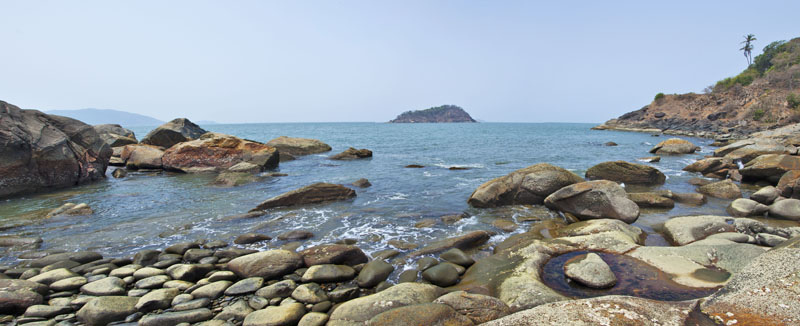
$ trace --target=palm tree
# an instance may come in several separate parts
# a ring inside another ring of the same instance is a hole
[[[739,50],[743,51],[744,55],[746,58],[748,62],[748,67],[752,62],[752,57],[751,52],[753,48],[752,43],[753,41],[757,40],[754,35],[755,34],[749,34],[743,37],[746,39],[739,44],[744,44],[744,46]]]

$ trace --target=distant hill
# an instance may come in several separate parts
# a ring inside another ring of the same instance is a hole
[[[706,137],[729,135],[739,138],[757,132],[800,122],[800,37],[787,41],[775,41],[765,47],[762,54],[757,56],[751,65],[737,76],[726,78],[706,88],[704,94],[668,94],[658,93],[650,104],[606,122],[594,129],[631,130]]]
[[[453,105],[442,105],[442,106],[430,108],[424,110],[408,111],[401,114],[393,120],[389,121],[391,123],[441,123],[464,122],[468,122],[473,123],[477,122],[465,111],[460,107]]]
[[[56,115],[64,116],[76,119],[91,125],[104,124],[119,124],[126,127],[137,126],[158,126],[165,122],[151,117],[139,114],[109,109],[102,109],[86,108],[88,109],[68,110],[55,110],[45,111],[45,113]]]

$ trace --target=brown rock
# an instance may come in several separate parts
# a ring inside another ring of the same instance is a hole
[[[165,152],[159,147],[142,144],[134,144],[130,145],[124,146],[120,157],[125,163],[126,167],[132,169],[161,169],[163,165],[162,162],[162,158]]]
[[[335,201],[347,200],[356,197],[356,192],[349,188],[340,185],[325,183],[316,183],[277,196],[264,201],[251,211],[265,210],[270,208],[288,206],[294,206],[312,204],[317,204]]]
[[[477,188],[471,195],[467,202],[472,206],[480,208],[522,204],[542,204],[545,197],[566,186],[584,181],[581,177],[565,169],[545,163],[540,163],[513,172],[508,175],[488,181]]]
[[[406,257],[412,258],[426,255],[437,254],[453,248],[457,248],[463,250],[471,249],[486,243],[493,234],[487,231],[479,231],[475,231],[459,236],[445,239],[437,241],[421,249],[411,253]]]
[[[696,152],[699,148],[699,147],[686,140],[678,138],[672,138],[661,142],[651,149],[649,153],[658,154],[672,155],[679,154],[690,154]]]
[[[302,257],[297,253],[285,250],[278,249],[255,253],[239,257],[232,260],[227,264],[228,269],[232,271],[242,278],[253,277],[262,277],[267,280],[285,275],[292,272],[296,269],[301,267],[303,263]]]
[[[301,255],[306,266],[311,266],[323,264],[338,264],[352,266],[365,263],[369,260],[365,253],[358,247],[350,245],[333,244],[331,245],[321,245],[309,248],[298,253]]]
[[[657,169],[646,165],[638,164],[622,161],[614,161],[612,162],[606,162],[595,165],[588,169],[586,173],[586,178],[593,180],[607,180],[621,182],[628,184],[657,185],[663,184],[667,177]]]
[[[206,133],[198,139],[181,143],[174,146],[165,151],[162,161],[165,169],[176,170],[188,173],[218,171],[227,169],[241,162],[248,162],[260,166],[264,169],[277,168],[279,160],[278,152],[275,148],[256,142],[242,139],[232,136],[216,133]]]
[[[734,182],[729,179],[724,180],[716,182],[705,185],[698,188],[698,192],[710,196],[718,198],[728,199],[732,199],[741,198],[742,196],[741,190],[739,188]]]
[[[367,149],[356,149],[351,147],[341,153],[335,155],[330,157],[330,159],[335,160],[350,160],[368,158],[372,158],[372,151]]]
[[[165,148],[169,148],[176,144],[196,139],[206,133],[206,131],[187,119],[183,118],[173,120],[158,127],[150,132],[142,139],[141,143],[158,146]]]
[[[763,179],[772,182],[778,182],[781,177],[787,172],[793,170],[800,170],[800,157],[789,155],[768,154],[766,155],[761,155],[747,163],[744,168],[740,169],[740,172],[743,177],[747,179]]]
[[[294,156],[299,156],[322,153],[332,150],[330,146],[318,140],[305,138],[298,138],[283,136],[270,140],[266,145],[277,148],[281,154],[285,153]]]

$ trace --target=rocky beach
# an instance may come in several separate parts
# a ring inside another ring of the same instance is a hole
[[[217,220],[233,222],[232,235],[216,239],[212,231],[197,239],[167,236],[164,246],[153,245],[124,255],[106,254],[123,243],[106,238],[99,250],[66,250],[50,243],[62,240],[13,233],[21,227],[9,226],[0,238],[6,257],[0,275],[0,321],[20,325],[474,325],[602,324],[617,325],[792,325],[800,321],[800,303],[797,299],[800,243],[800,166],[798,127],[791,125],[710,149],[685,139],[660,137],[649,149],[631,153],[641,159],[601,161],[579,170],[562,168],[557,161],[536,163],[484,181],[461,196],[469,208],[462,212],[411,220],[418,230],[434,227],[443,231],[423,241],[331,233],[320,240],[315,230],[279,224],[300,209],[350,206],[377,181],[360,178],[349,183],[314,182],[297,185],[249,207],[236,207],[237,214],[221,216]],[[186,119],[176,119],[154,129],[138,142],[133,131],[114,125],[90,126],[76,120],[23,109],[2,101],[3,193],[7,204],[59,188],[83,189],[99,183],[136,178],[155,183],[161,173],[203,177],[210,183],[201,187],[232,191],[300,172],[290,165],[317,156],[320,162],[363,163],[390,153],[348,147],[336,155],[324,140],[280,136],[264,143],[204,129]],[[75,221],[99,215],[88,203],[69,202],[42,211],[44,221]],[[626,145],[620,132],[591,130],[592,137],[616,141],[589,144],[602,153]],[[234,225],[248,221],[262,221],[257,233]],[[664,161],[684,165],[681,172],[659,170]],[[475,167],[447,165],[443,172],[473,171]],[[401,171],[428,170],[424,164],[407,164]],[[80,246],[90,240],[73,239],[69,243]]]

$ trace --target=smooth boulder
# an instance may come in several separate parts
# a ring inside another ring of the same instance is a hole
[[[481,185],[470,195],[468,202],[472,207],[484,208],[508,205],[542,204],[545,198],[554,192],[566,186],[585,181],[581,177],[565,169],[545,163],[540,163],[513,172],[505,176],[491,180]]]
[[[117,296],[108,296],[91,299],[75,314],[79,321],[88,326],[103,326],[109,323],[123,320],[130,315],[137,311],[136,305],[139,300],[137,297]]]
[[[124,146],[120,157],[125,163],[126,168],[133,169],[159,169],[163,168],[162,159],[164,152],[160,147],[142,144],[135,144]]]
[[[696,152],[700,148],[689,141],[683,139],[677,138],[670,138],[659,143],[648,152],[655,154],[669,155],[684,154],[690,154]]]
[[[141,141],[142,144],[146,144],[158,146],[165,148],[169,148],[176,144],[199,138],[202,135],[206,133],[206,131],[197,125],[185,118],[178,118],[164,124],[149,132]]]
[[[766,180],[774,183],[778,182],[785,173],[792,170],[800,170],[800,157],[798,156],[778,154],[768,154],[759,156],[745,164],[744,168],[739,170],[742,176],[748,180]]]
[[[739,198],[732,201],[729,205],[726,210],[730,215],[737,217],[759,216],[763,216],[769,209],[769,207],[756,201],[749,199],[743,198]]]
[[[224,134],[209,132],[201,136],[197,139],[180,143],[166,150],[162,158],[163,164],[165,169],[173,170],[190,173],[205,172],[218,172],[229,168],[241,162],[247,162],[257,165],[263,170],[276,168],[279,163],[278,150],[272,147],[259,143]]]
[[[574,257],[567,261],[564,266],[564,272],[567,277],[572,280],[589,287],[601,289],[611,287],[615,285],[617,281],[616,277],[606,262],[596,253],[589,253]]]
[[[640,213],[638,205],[629,199],[624,189],[614,181],[599,180],[579,183],[565,187],[548,196],[544,202],[547,207],[569,213],[581,220],[609,218],[620,220],[629,224],[635,222]]]
[[[300,156],[321,153],[331,151],[331,147],[323,142],[315,139],[281,136],[267,142],[267,145],[277,148],[281,154],[285,153],[294,156]]]
[[[698,187],[698,192],[713,197],[725,199],[732,199],[741,198],[742,194],[740,189],[731,179],[726,179],[726,180],[715,182],[705,185]]]
[[[356,197],[356,191],[341,185],[325,183],[316,183],[311,185],[287,192],[264,201],[251,211],[258,211],[278,207],[296,206],[300,205],[317,204],[335,201],[347,200]]]
[[[268,280],[279,277],[292,272],[296,269],[301,267],[303,263],[301,256],[297,253],[286,250],[276,249],[251,254],[235,258],[227,264],[228,269],[232,271],[242,278],[253,277],[261,277]]]
[[[769,206],[769,216],[778,218],[791,220],[796,221],[800,221],[800,200],[791,198],[793,199],[786,199],[778,201]]]
[[[659,185],[664,183],[666,179],[665,175],[657,169],[646,165],[632,163],[624,161],[615,161],[611,162],[604,162],[591,167],[586,172],[586,178],[592,180],[607,180],[621,182],[627,184],[654,185]]]

